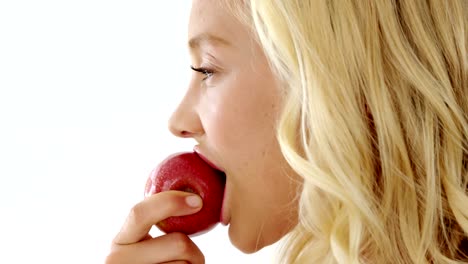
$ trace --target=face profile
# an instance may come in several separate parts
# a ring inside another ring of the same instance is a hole
[[[468,261],[468,117],[467,10],[465,0],[441,1],[311,1],[307,0],[269,1],[193,0],[188,27],[187,45],[192,75],[183,97],[169,120],[169,129],[175,137],[195,139],[194,151],[212,168],[224,173],[225,183],[219,220],[229,228],[229,238],[233,246],[245,253],[254,253],[278,241],[282,243],[279,259],[282,263],[464,263]],[[114,241],[108,264],[137,256],[149,263],[161,263],[182,260],[194,263],[205,263],[204,254],[188,235],[171,231],[159,237],[148,236],[150,226],[171,217],[197,214],[203,207],[203,200],[195,206],[190,203],[201,198],[195,193],[172,190],[151,194],[132,209],[124,226]]]
[[[277,122],[283,99],[282,92],[271,70],[268,62],[261,48],[254,40],[251,32],[232,15],[225,11],[214,1],[194,1],[189,22],[188,42],[194,71],[185,96],[171,118],[170,129],[174,135],[182,137],[193,137],[198,143],[198,150],[226,173],[226,185],[223,212],[229,231],[231,241],[243,251],[248,252],[256,251],[276,241],[294,225],[297,207],[293,202],[298,180],[294,181],[294,174],[282,156],[276,138]]]

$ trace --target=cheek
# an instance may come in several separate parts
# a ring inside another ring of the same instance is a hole
[[[244,95],[236,87],[242,87],[240,84],[235,87],[214,87],[219,90],[209,91],[204,98],[202,104],[200,114],[205,132],[210,143],[216,148],[224,148],[231,147],[238,144],[242,140],[246,140],[246,132],[254,128],[252,122],[253,120],[257,119],[256,114],[252,108],[252,101],[247,101]]]
[[[224,85],[207,91],[202,101],[200,115],[206,135],[208,144],[219,153],[220,157],[225,163],[230,165],[237,170],[241,167],[262,165],[260,164],[251,164],[263,159],[266,153],[267,153],[276,139],[276,134],[275,125],[278,114],[279,96],[275,94],[273,85],[269,83],[260,83],[244,78],[235,78],[236,82],[225,82]]]
[[[229,148],[238,141],[237,136],[234,132],[246,126],[245,122],[246,121],[239,117],[242,115],[238,113],[236,109],[232,109],[231,105],[227,104],[221,100],[216,101],[218,102],[211,102],[209,107],[203,116],[203,124],[207,139],[212,147],[219,151],[223,149]]]

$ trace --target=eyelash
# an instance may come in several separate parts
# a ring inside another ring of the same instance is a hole
[[[192,66],[190,66],[193,71],[200,73],[206,76],[202,79],[204,81],[210,77],[214,74],[214,71],[210,69],[202,67],[198,68],[196,68]]]

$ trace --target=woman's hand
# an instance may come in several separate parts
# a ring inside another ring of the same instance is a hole
[[[113,241],[110,254],[106,258],[106,264],[135,264],[174,263],[190,263],[195,264],[204,263],[204,257],[202,253],[187,235],[180,233],[172,233],[153,238],[149,234],[151,227],[160,221],[172,216],[179,216],[193,214],[200,210],[202,206],[202,201],[200,197],[196,195],[184,192],[176,191],[166,191],[148,197],[133,207],[124,225]]]

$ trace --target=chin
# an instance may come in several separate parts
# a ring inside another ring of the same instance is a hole
[[[281,237],[279,237],[275,239],[271,239],[271,241],[267,241],[262,237],[257,237],[234,234],[230,228],[229,230],[229,237],[231,244],[235,246],[237,249],[246,254],[250,254],[255,253],[259,251],[263,248],[272,244],[278,241]],[[257,234],[259,235],[261,236],[261,234]]]

